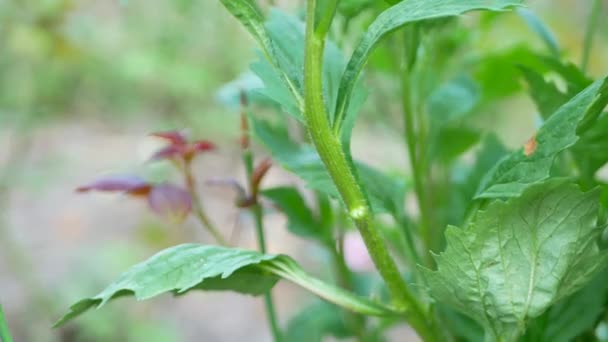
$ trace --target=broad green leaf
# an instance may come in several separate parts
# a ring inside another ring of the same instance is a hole
[[[522,4],[522,0],[470,0],[466,1],[458,0],[409,0],[397,3],[379,15],[370,26],[355,49],[350,59],[340,82],[338,101],[335,113],[335,120],[334,125],[340,127],[350,104],[351,95],[359,77],[370,55],[380,40],[388,34],[409,23],[425,20],[458,15],[475,10],[503,10]]]
[[[323,341],[325,337],[332,336],[340,338],[349,337],[351,334],[344,319],[343,312],[337,306],[324,302],[316,302],[301,311],[288,322],[286,333],[286,341],[293,342],[319,342]]]
[[[370,315],[390,315],[393,311],[389,308],[350,293],[321,281],[306,274],[296,262],[288,256],[263,254],[253,251],[215,246],[207,246],[195,244],[184,244],[164,250],[125,272],[114,282],[96,296],[82,300],[73,305],[68,313],[55,324],[61,325],[92,308],[99,308],[114,298],[131,295],[138,300],[145,300],[168,292],[179,295],[191,290],[229,290],[252,295],[260,295],[271,289],[280,278],[287,279],[309,290],[324,299],[354,311]]]
[[[274,159],[287,169],[302,178],[308,187],[335,198],[341,198],[325,166],[312,146],[305,144],[299,145],[290,140],[286,132],[263,121],[251,118],[251,126],[255,136],[271,153]],[[387,211],[397,217],[402,209],[406,188],[405,182],[389,177],[382,172],[362,163],[356,162],[359,177],[367,190],[372,207],[376,212]]]
[[[331,230],[329,230],[318,221],[312,211],[308,206],[299,191],[293,187],[277,187],[263,190],[262,195],[272,201],[274,205],[278,207],[286,216],[288,220],[287,225],[289,231],[300,237],[318,240],[325,243],[332,241]]]
[[[528,330],[522,340],[529,342],[536,341],[568,342],[573,340],[585,332],[594,329],[598,319],[605,309],[605,304],[608,293],[608,270],[605,270],[597,276],[586,286],[574,294],[554,304],[549,310],[539,317],[531,322]]]
[[[475,82],[467,76],[461,76],[447,82],[432,93],[427,103],[427,111],[431,119],[436,122],[443,124],[461,118],[472,111],[479,101],[479,89]]]
[[[430,157],[434,160],[438,160],[446,164],[451,162],[459,156],[470,149],[479,142],[481,135],[477,130],[463,126],[452,126],[445,126],[440,128],[431,136],[429,150]]]
[[[495,338],[499,335],[509,341],[524,332],[528,320],[540,316],[553,304],[582,288],[608,264],[608,254],[599,250],[597,240],[601,230],[596,226],[599,190],[582,193],[576,185],[566,183],[562,180],[555,180],[528,188],[521,196],[507,201],[496,200],[482,210],[463,229],[451,225],[446,231],[447,249],[436,257],[437,271],[421,269],[433,297],[441,303],[449,305],[473,318],[484,327],[487,335]]]
[[[536,14],[528,9],[521,8],[516,11],[523,19],[532,30],[534,32],[538,35],[551,53],[554,56],[559,58],[560,54],[560,48],[556,38],[552,31],[548,28]]]
[[[476,198],[518,197],[528,186],[544,181],[548,178],[555,159],[559,153],[575,145],[579,139],[578,130],[599,115],[608,102],[608,78],[597,81],[581,92],[567,103],[559,108],[543,125],[533,137],[520,149],[511,153],[499,162],[485,177],[477,193]]]

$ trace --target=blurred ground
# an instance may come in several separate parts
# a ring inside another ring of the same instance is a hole
[[[104,174],[135,172],[159,179],[173,176],[166,165],[141,165],[156,145],[146,134],[156,130],[189,127],[194,135],[217,141],[220,151],[200,158],[197,168],[200,181],[218,176],[241,178],[243,173],[238,153],[238,117],[220,106],[215,99],[216,89],[245,70],[253,55],[252,42],[215,1],[177,1],[172,4],[156,1],[15,1],[0,0],[0,42],[9,53],[0,57],[0,178],[0,297],[17,341],[181,341],[269,341],[262,300],[228,293],[195,293],[176,299],[166,297],[132,306],[134,300],[124,299],[98,311],[91,312],[59,332],[48,328],[75,299],[94,294],[123,270],[164,247],[187,241],[210,241],[194,221],[171,228],[148,212],[142,202],[115,195],[75,195],[73,189]],[[399,134],[368,107],[355,135],[354,152],[364,160],[388,170],[407,168]],[[555,31],[570,59],[577,61],[587,7],[577,0],[558,1],[529,1]],[[232,205],[234,194],[228,190],[201,185],[205,205],[226,236],[239,226],[238,245],[253,248],[256,242],[247,215],[240,215]],[[268,216],[269,252],[292,254],[313,273],[324,274],[323,254],[311,245],[287,234],[281,215]],[[505,113],[487,122],[513,147],[526,140],[534,130],[533,105],[523,95],[504,104]],[[310,296],[291,285],[281,282],[274,292],[283,324]],[[590,70],[596,75],[605,74],[608,49],[606,28],[597,42]],[[293,184],[295,178],[280,170],[273,168],[267,184]],[[415,341],[408,329],[401,329],[390,339],[394,341]],[[516,34],[503,37],[507,41],[521,38]],[[283,6],[294,6],[295,2],[285,1]],[[525,31],[517,25],[512,32]]]

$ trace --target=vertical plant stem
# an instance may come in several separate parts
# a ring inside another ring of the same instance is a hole
[[[203,226],[214,238],[220,245],[226,246],[229,244],[227,242],[211,221],[204,211],[201,199],[198,193],[196,185],[196,181],[194,177],[190,163],[186,163],[184,169],[186,180],[186,186],[191,195],[193,207],[193,211],[195,215],[200,222]]]
[[[263,221],[263,208],[259,203],[257,197],[258,190],[253,188],[255,187],[253,178],[254,174],[254,161],[253,154],[250,147],[249,133],[249,127],[245,110],[248,101],[243,93],[241,95],[241,131],[242,135],[241,139],[242,157],[246,172],[247,179],[249,183],[249,192],[253,197],[253,204],[250,208],[250,212],[254,218],[259,251],[266,254],[266,243],[264,226]],[[264,293],[264,301],[268,320],[273,338],[274,342],[280,342],[284,340],[279,326],[275,307],[271,291]]]
[[[424,177],[426,173],[425,150],[425,135],[421,126],[415,124],[421,120],[416,120],[416,111],[413,102],[413,88],[411,75],[411,71],[408,66],[408,60],[403,61],[403,69],[401,73],[401,90],[402,104],[405,138],[412,175],[414,182],[414,189],[416,196],[419,209],[420,221],[419,229],[425,249],[424,257],[427,265],[432,264],[429,251],[432,247],[433,236],[429,219],[430,215],[428,208],[428,201],[426,193]],[[408,54],[406,50],[404,57]]]
[[[581,64],[581,69],[586,73],[588,66],[593,44],[594,35],[599,25],[600,20],[599,19],[602,14],[602,0],[593,0],[590,13],[588,17],[586,30],[585,32],[583,50]]]
[[[396,306],[407,309],[409,322],[422,338],[429,342],[437,339],[433,325],[422,306],[413,295],[409,287],[402,277],[380,234],[373,225],[374,221],[371,209],[346,156],[342,147],[340,140],[332,131],[323,97],[322,73],[325,38],[329,26],[320,26],[315,29],[315,20],[316,0],[308,0],[307,5],[304,78],[305,117],[308,130],[315,147],[327,169],[348,211],[349,216],[354,222],[361,234],[373,261],[387,285]],[[330,8],[326,10],[333,16],[334,8]],[[335,0],[332,4],[337,5]]]
[[[282,333],[278,324],[277,316],[271,292],[269,291],[264,294],[264,299],[267,315],[274,341],[279,342],[283,340]],[[263,221],[263,208],[257,203],[251,207],[251,211],[254,217],[258,241],[259,251],[266,254],[266,245]]]
[[[7,321],[6,321],[2,306],[0,303],[0,341],[3,342],[13,342],[13,340],[9,330]]]

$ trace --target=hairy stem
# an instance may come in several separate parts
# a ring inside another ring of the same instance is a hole
[[[585,73],[588,67],[590,56],[592,50],[593,42],[594,35],[599,25],[600,20],[599,19],[602,14],[602,0],[593,0],[593,1],[590,13],[588,17],[586,29],[584,39],[583,51],[581,63],[581,68]]]
[[[2,306],[0,303],[0,341],[5,342],[13,342],[13,340],[9,330],[8,325],[3,312]]]
[[[407,310],[410,324],[427,341],[436,341],[435,332],[427,320],[427,314],[421,305],[413,295],[409,287],[402,277],[380,234],[373,225],[374,220],[371,209],[341,144],[339,137],[333,134],[324,101],[322,79],[323,58],[326,30],[314,28],[315,18],[316,0],[308,0],[307,5],[304,78],[305,120],[311,139],[338,190],[351,218],[354,222],[361,234],[373,261],[387,285],[396,306]],[[330,8],[328,12],[336,11]]]

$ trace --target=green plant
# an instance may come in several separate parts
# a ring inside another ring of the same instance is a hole
[[[230,247],[209,221],[197,193],[189,161],[201,148],[191,147],[181,133],[160,134],[172,144],[156,155],[171,159],[184,176],[184,187],[153,185],[139,179],[103,180],[81,190],[116,190],[147,197],[154,211],[182,219],[192,210],[222,246],[187,244],[165,250],[129,270],[98,295],[76,303],[58,325],[122,295],[132,295],[141,301],[169,291],[179,296],[190,290],[229,290],[252,295],[263,295],[274,340],[319,340],[327,335],[353,336],[360,340],[382,340],[386,328],[405,320],[424,341],[464,340],[547,341],[596,338],[595,331],[605,316],[607,255],[602,234],[607,225],[608,188],[597,172],[608,160],[608,113],[608,78],[591,81],[585,73],[601,2],[596,1],[586,36],[581,69],[560,59],[561,49],[550,31],[531,12],[520,10],[519,14],[548,46],[548,55],[517,46],[502,56],[470,53],[473,37],[456,16],[472,11],[503,12],[523,5],[519,0],[396,0],[389,6],[379,1],[306,0],[304,21],[274,9],[267,15],[254,0],[221,0],[222,4],[251,34],[259,45],[259,59],[250,67],[264,86],[241,86],[232,92],[242,111],[242,155],[248,180],[247,190],[234,181],[224,181],[238,189],[237,207],[248,210],[255,220],[259,242],[259,252]],[[411,174],[394,177],[355,159],[351,151],[352,130],[368,93],[360,75],[368,63],[371,71],[385,71],[400,84],[398,100],[402,114],[404,147],[411,165]],[[510,152],[498,139],[477,126],[474,119],[520,89],[516,79],[521,75],[526,81],[543,123],[522,147]],[[262,198],[268,199],[286,215],[290,232],[318,243],[331,257],[336,284],[309,275],[290,256],[266,254]],[[316,303],[296,317],[286,330],[279,327],[270,290],[280,278],[296,283],[334,305]],[[316,195],[312,207],[294,187],[262,188],[261,183],[271,164],[265,160],[255,167],[250,134],[269,150],[273,161],[300,177]],[[364,287],[365,277],[349,268],[344,235],[350,226],[358,231],[383,282],[379,293]],[[418,217],[405,211],[405,196],[411,187],[417,201]],[[295,120],[307,137],[298,142],[286,129],[286,120]],[[342,56],[354,34],[360,36],[347,63]],[[371,23],[360,32],[353,32],[354,21],[372,17]],[[268,110],[280,112],[273,122],[251,112]],[[481,14],[480,22],[490,26],[498,16]],[[464,161],[462,155],[475,155],[473,163]],[[151,196],[159,188],[161,205]]]

